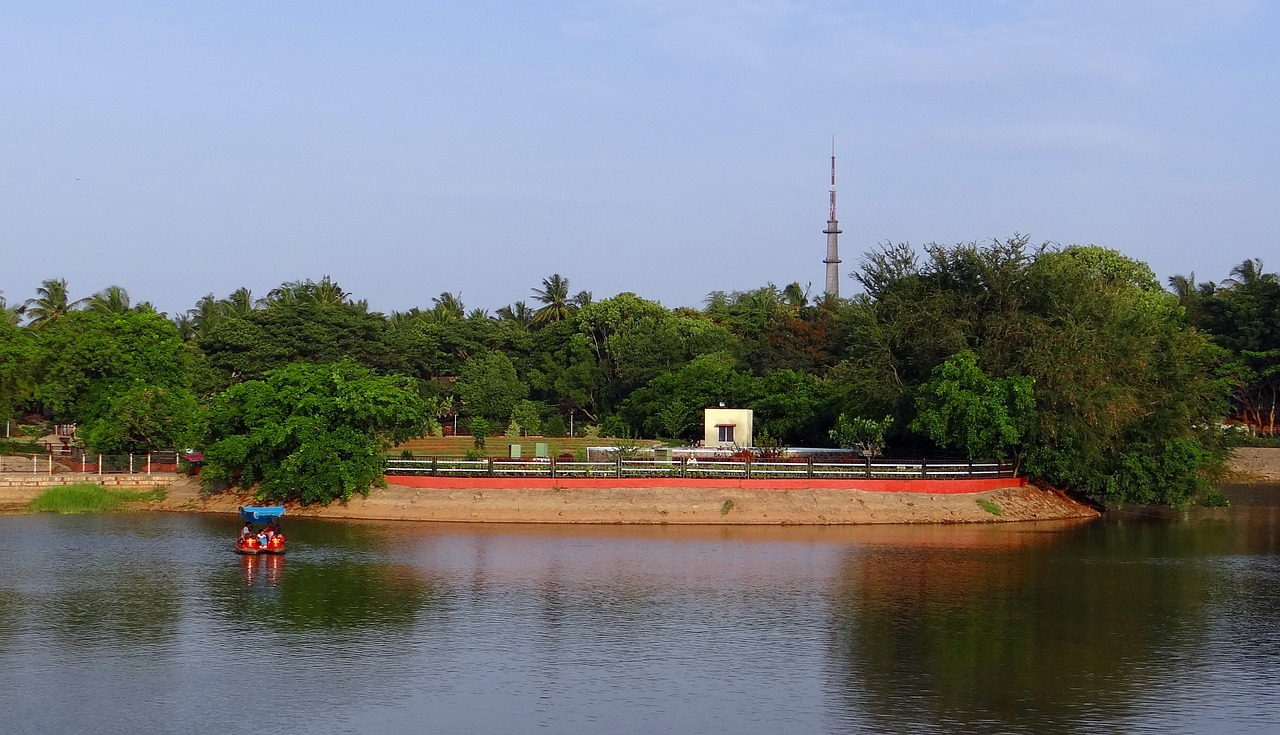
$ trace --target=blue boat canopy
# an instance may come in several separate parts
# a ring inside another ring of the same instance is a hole
[[[284,506],[263,506],[259,507],[249,506],[241,506],[239,509],[242,519],[254,523],[264,523],[278,519],[286,512]]]

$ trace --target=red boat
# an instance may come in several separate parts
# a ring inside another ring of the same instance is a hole
[[[235,542],[235,549],[237,553],[244,555],[256,555],[260,554],[283,555],[285,551],[285,537],[277,531],[261,543],[258,534],[252,534],[240,539]],[[285,511],[284,506],[270,506],[262,507],[244,506],[239,509],[241,516],[246,522],[246,529],[251,529],[250,523],[261,523],[276,524]]]

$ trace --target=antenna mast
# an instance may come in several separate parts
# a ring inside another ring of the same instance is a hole
[[[841,261],[838,254],[838,236],[841,232],[838,226],[836,211],[836,169],[835,138],[833,134],[832,139],[831,172],[830,201],[830,210],[827,228],[823,231],[827,236],[827,248],[826,257],[823,261],[826,267],[825,292],[830,297],[839,298],[839,265]]]

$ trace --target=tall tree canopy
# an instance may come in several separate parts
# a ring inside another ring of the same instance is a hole
[[[381,377],[352,361],[343,361],[324,365],[297,363],[270,372],[265,379],[237,384],[214,396],[210,406],[205,478],[208,483],[256,487],[260,498],[277,500],[296,499],[304,503],[325,503],[366,493],[372,486],[383,483],[383,453],[390,444],[422,434],[432,426],[427,407],[408,378],[397,376]]]

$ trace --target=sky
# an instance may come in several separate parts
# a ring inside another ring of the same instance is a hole
[[[44,278],[66,278],[74,299],[114,284],[174,315],[208,292],[221,297],[242,286],[261,296],[285,281],[328,276],[379,311],[427,307],[440,292],[459,293],[467,307],[493,310],[523,298],[554,272],[600,299],[627,290],[672,306],[701,306],[707,294],[798,282],[822,292],[831,136],[837,147],[843,295],[854,293],[858,256],[880,243],[950,244],[1027,234],[1036,242],[1102,245],[1150,263],[1160,278],[1194,272],[1199,280],[1220,280],[1247,257],[1280,268],[1274,233],[1280,230],[1280,3],[1244,0],[904,0],[893,2],[809,2],[801,0],[582,0],[575,2],[75,2],[10,0],[0,6],[0,290],[11,304],[29,298]]]

